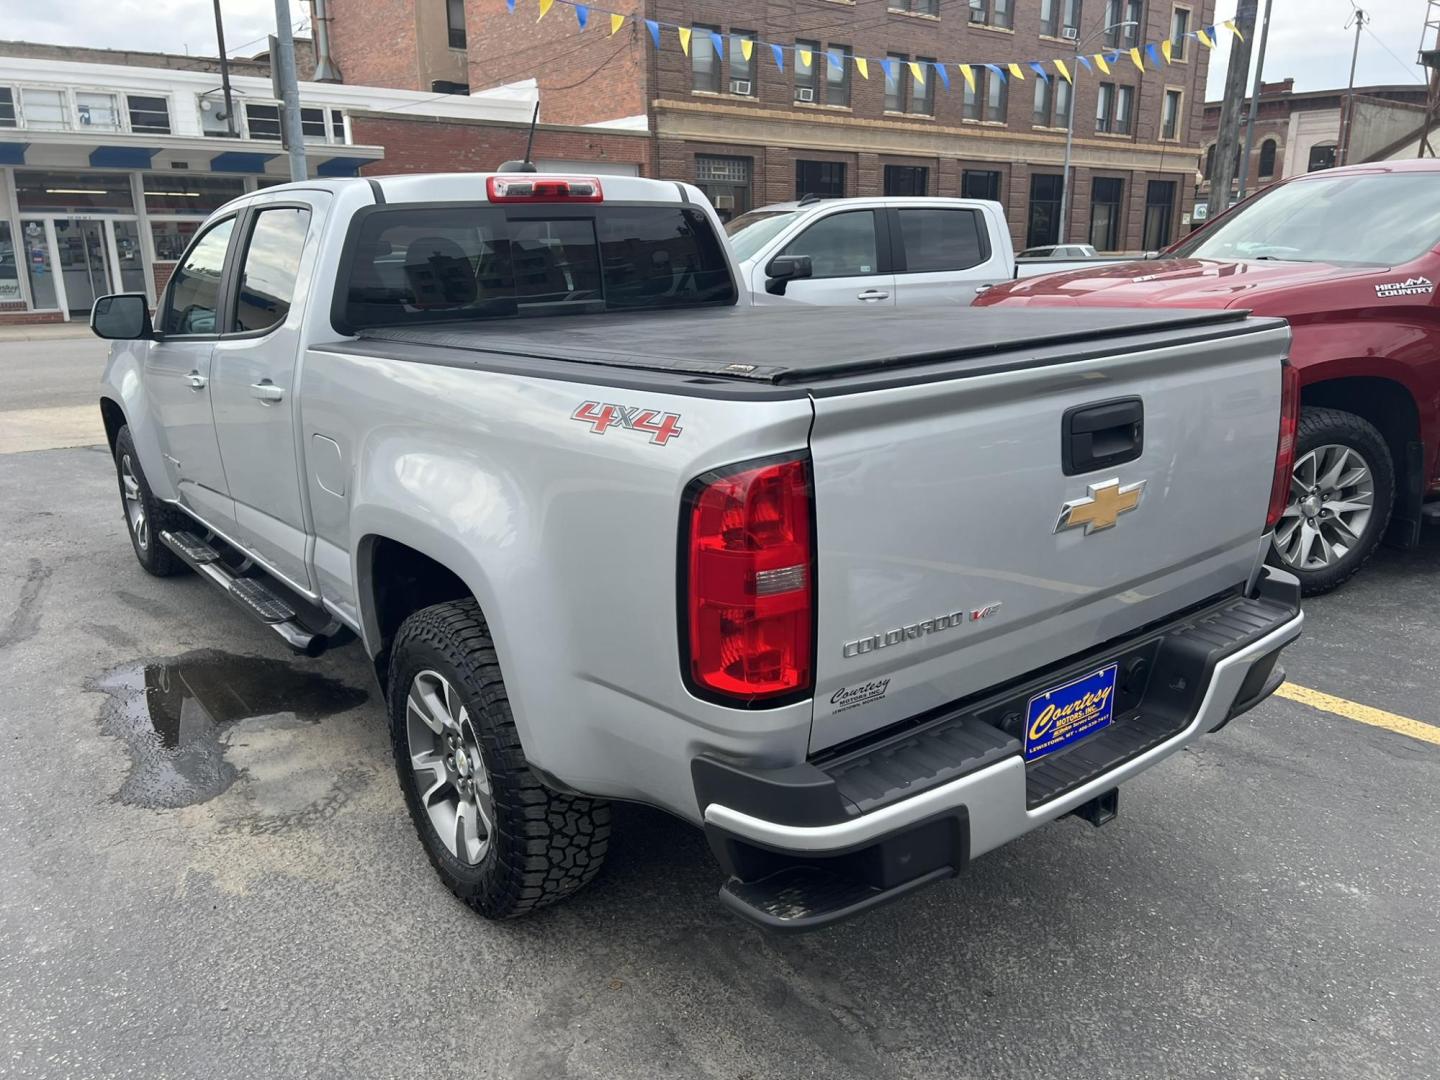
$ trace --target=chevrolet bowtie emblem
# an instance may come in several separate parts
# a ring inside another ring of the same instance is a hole
[[[1138,507],[1146,482],[1144,480],[1122,487],[1118,478],[1087,486],[1089,496],[1064,503],[1055,528],[1056,533],[1083,526],[1087,536],[1095,532],[1113,527],[1121,514],[1132,511]]]

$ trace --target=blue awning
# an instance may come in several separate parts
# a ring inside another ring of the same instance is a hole
[[[316,169],[316,177],[352,177],[359,176],[359,168],[373,159],[352,157],[333,157],[319,164]]]
[[[278,155],[233,151],[227,151],[214,156],[209,164],[212,172],[246,173],[257,174],[264,173],[266,164]]]
[[[0,165],[25,165],[25,152],[29,144],[14,142],[0,142]]]
[[[153,156],[159,152],[159,148],[151,148],[120,146],[98,146],[90,152],[89,163],[91,167],[100,168],[142,169],[150,167]]]

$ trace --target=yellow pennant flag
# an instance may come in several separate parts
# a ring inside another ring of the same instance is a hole
[[[862,57],[854,57],[855,66],[861,77],[868,80],[868,61]]]
[[[1165,60],[1168,63],[1172,61],[1173,45],[1172,40],[1166,40],[1161,43],[1160,49]]]
[[[923,86],[925,80],[923,68],[916,61],[909,61],[908,66],[913,77],[917,83]]]
[[[1111,70],[1105,57],[1104,54],[1096,53],[1093,57],[1094,62],[1100,71],[1104,74],[1110,74]]]
[[[797,49],[796,54],[800,67],[808,69],[812,65],[813,55],[811,50]]]
[[[1234,19],[1225,21],[1224,26],[1228,29],[1238,38],[1243,42],[1245,40],[1242,33],[1238,28],[1234,20]]]
[[[1214,49],[1216,44],[1205,30],[1201,29],[1196,32],[1199,41],[1208,48]]]
[[[749,38],[741,38],[740,45],[743,58],[748,62],[752,57],[754,46],[754,40]]]
[[[974,71],[971,65],[961,64],[959,69],[966,82],[968,87],[973,94],[976,90],[976,80]]]
[[[692,30],[686,27],[678,27],[677,29],[682,50],[685,55],[689,55]],[[546,3],[546,0],[541,0],[542,4]]]
[[[1020,81],[1024,81],[1025,77],[1023,72],[1018,63],[1013,62],[1008,65],[1008,69],[1012,77]]]
[[[1068,83],[1073,83],[1073,79],[1071,74],[1063,60],[1057,59],[1053,62],[1061,75]]]
[[[537,22],[544,18],[553,5],[554,0],[539,0],[539,14]]]
[[[625,19],[624,15],[611,13],[610,18],[610,32],[612,36],[623,26]]]
[[[1135,65],[1141,72],[1145,72],[1145,66],[1138,47],[1134,47],[1129,50],[1130,57]]]

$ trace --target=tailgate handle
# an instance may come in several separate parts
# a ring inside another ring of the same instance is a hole
[[[1143,451],[1143,403],[1140,397],[1130,397],[1074,407],[1064,413],[1062,421],[1062,462],[1064,474],[1068,476],[1116,466],[1139,458]]]

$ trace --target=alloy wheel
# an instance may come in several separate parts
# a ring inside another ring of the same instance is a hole
[[[1351,446],[1327,443],[1300,456],[1293,466],[1289,500],[1274,533],[1274,547],[1287,568],[1304,571],[1324,570],[1334,566],[1358,547],[1370,521],[1374,506],[1374,476],[1368,461]]]
[[[489,850],[494,832],[494,806],[490,779],[482,759],[476,729],[458,692],[444,676],[433,670],[420,671],[413,679],[407,697],[407,735],[410,758],[423,808],[442,843],[457,860],[473,866],[481,862]]]
[[[149,526],[143,496],[131,461],[130,454],[122,454],[120,466],[121,481],[124,495],[126,516],[137,546],[143,551],[148,549],[149,536],[148,531]]]

